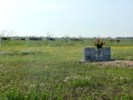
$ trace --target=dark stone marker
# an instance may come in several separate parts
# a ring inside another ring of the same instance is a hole
[[[111,59],[111,48],[109,47],[104,47],[102,48],[103,60],[106,61],[110,61]]]
[[[95,48],[84,48],[83,51],[83,59],[81,60],[86,61],[90,60],[91,61],[95,60]]]
[[[83,55],[82,60],[83,62],[88,61],[110,61],[111,57],[111,51],[110,47],[104,47],[98,50],[99,49],[85,47],[83,50]]]

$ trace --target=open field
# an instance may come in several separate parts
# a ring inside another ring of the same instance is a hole
[[[111,99],[120,100],[133,100],[133,64],[132,66],[133,60],[133,41],[124,42],[115,44],[109,43],[104,46],[111,46],[112,54],[112,58],[117,62],[93,62],[81,63],[80,61],[82,58],[82,49],[86,46],[93,46],[92,40],[88,41],[86,40],[84,41],[27,41],[9,41],[1,44],[0,49],[0,100],[113,100]],[[125,60],[130,62],[125,63]]]

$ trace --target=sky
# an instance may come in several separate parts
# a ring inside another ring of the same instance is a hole
[[[49,35],[52,37],[63,37],[67,36],[74,37],[128,37],[132,36],[133,38],[133,0],[0,0],[0,33],[1,35],[3,31],[13,32],[12,33],[11,35],[16,36],[45,36]],[[5,35],[7,34],[6,32]]]

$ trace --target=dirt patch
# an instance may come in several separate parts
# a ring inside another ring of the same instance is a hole
[[[11,53],[9,52],[0,51],[0,55],[9,54]]]
[[[115,60],[113,61],[108,61],[100,62],[96,62],[96,64],[98,64],[102,66],[113,66],[116,67],[114,66],[119,67],[124,67],[122,66],[129,67],[133,67],[133,61],[123,60]]]

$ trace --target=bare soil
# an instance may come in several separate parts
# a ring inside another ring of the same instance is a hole
[[[133,67],[133,61],[123,60],[114,60],[112,61],[106,61],[100,62],[96,62],[96,64],[98,64],[102,66],[111,66],[114,67],[112,66],[116,67],[114,66],[119,67],[124,67],[122,66],[129,67]]]

